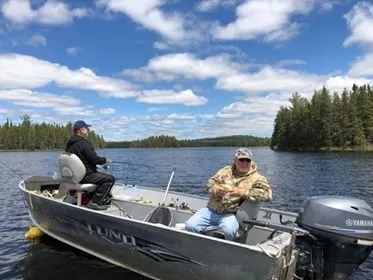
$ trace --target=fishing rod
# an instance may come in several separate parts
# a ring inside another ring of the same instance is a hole
[[[131,165],[141,166],[151,168],[151,166],[149,165],[139,164],[123,161],[112,161],[112,163],[124,164]]]
[[[166,199],[169,191],[170,185],[174,175],[176,168],[175,166],[173,169],[170,177],[169,180],[164,196],[163,200],[162,205],[165,205]]]
[[[174,167],[168,182],[167,186],[163,199],[162,203],[160,203],[158,207],[154,209],[145,217],[144,221],[154,223],[160,223],[168,226],[171,224],[172,220],[172,215],[171,211],[165,204],[166,199],[169,191],[170,185],[175,173],[176,167]]]
[[[111,163],[117,164],[130,165],[139,166],[144,167],[151,168],[153,167],[149,165],[139,164],[123,161],[112,161]],[[102,166],[106,171],[109,168],[110,164],[106,164],[102,165]]]

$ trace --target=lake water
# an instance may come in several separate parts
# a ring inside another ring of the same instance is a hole
[[[0,154],[0,279],[26,279],[30,280],[51,279],[87,279],[91,280],[98,279],[146,279],[136,274],[116,267],[85,254],[50,238],[44,238],[38,243],[31,243],[24,240],[24,234],[31,224],[17,186],[20,178],[35,175],[43,175],[52,176],[57,169],[59,151],[55,152],[4,152]],[[285,210],[296,211],[302,202],[310,195],[343,195],[365,199],[369,204],[373,206],[373,154],[365,153],[334,153],[316,154],[275,152],[267,148],[252,148],[253,154],[261,173],[270,180],[273,190],[273,201],[265,206],[280,208]],[[141,184],[165,189],[173,167],[177,167],[170,189],[195,194],[204,194],[204,187],[207,179],[223,166],[231,163],[234,148],[183,148],[181,149],[109,149],[99,150],[98,153],[115,161],[126,161],[142,165],[150,165],[150,168],[135,165],[113,164],[108,171],[112,173],[120,183]],[[373,279],[373,255],[351,279],[356,280]]]

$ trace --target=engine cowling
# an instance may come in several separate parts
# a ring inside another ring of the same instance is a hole
[[[321,197],[312,197],[305,201],[296,220],[296,224],[300,227],[310,232],[316,239],[306,237],[297,239],[297,244],[300,254],[300,262],[297,269],[300,274],[306,279],[335,280],[342,280],[347,279],[358,266],[367,259],[373,247],[373,210],[371,206],[364,201],[359,199],[334,196],[323,196]]]

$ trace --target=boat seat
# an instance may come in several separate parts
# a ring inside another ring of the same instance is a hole
[[[85,184],[78,183],[85,177],[86,169],[79,157],[74,154],[65,152],[60,155],[59,160],[59,166],[60,170],[61,180],[64,186],[68,190],[75,190],[77,193],[77,205],[81,207],[82,197],[82,192],[91,192],[95,191],[98,185],[89,183]]]
[[[162,224],[166,226],[170,226],[172,222],[172,214],[169,208],[168,208],[164,206],[159,206],[151,211],[145,218],[144,221],[151,223]]]
[[[246,200],[241,204],[236,213],[236,217],[239,225],[239,228],[234,239],[234,241],[241,243],[246,243],[247,237],[249,230],[254,226],[250,224],[244,223],[244,220],[257,220],[258,213],[261,203],[259,202],[252,202]],[[203,234],[214,237],[223,239],[227,239],[224,233],[220,230],[219,230],[217,226],[208,226],[203,232]]]

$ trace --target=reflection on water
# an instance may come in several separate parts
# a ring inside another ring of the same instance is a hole
[[[27,280],[38,279],[51,279],[55,280],[76,279],[82,280],[101,279],[110,279],[115,280],[132,279],[137,280],[145,278],[139,275],[104,262],[80,251],[64,244],[47,236],[43,236],[39,242],[30,243],[27,254],[23,261],[23,279]]]
[[[57,169],[59,152],[10,152],[0,154],[0,279],[26,279],[30,280],[55,279],[145,279],[144,277],[114,266],[81,252],[50,238],[43,238],[40,242],[32,244],[24,240],[24,234],[31,224],[17,186],[21,177],[36,175],[52,176]],[[373,168],[373,155],[368,153],[327,153],[315,154],[274,152],[267,148],[253,148],[253,155],[261,173],[270,180],[273,190],[273,201],[264,206],[296,211],[307,196],[316,195],[336,194],[364,199],[373,206],[373,177],[371,176]],[[208,178],[224,165],[230,164],[235,148],[184,148],[182,149],[108,149],[99,151],[100,154],[116,161],[125,161],[152,166],[148,168],[131,165],[113,164],[108,171],[121,183],[139,184],[165,189],[173,167],[177,167],[170,189],[195,194],[205,194],[204,186]],[[350,280],[360,280],[373,279],[373,258],[371,257]]]

